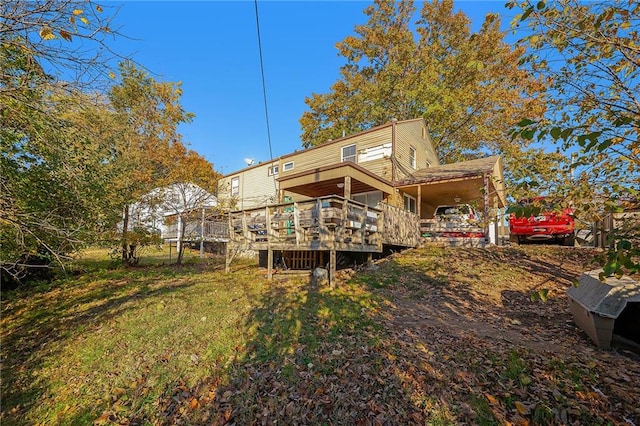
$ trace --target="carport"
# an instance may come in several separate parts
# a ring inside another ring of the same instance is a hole
[[[483,213],[483,217],[487,219],[485,233],[489,236],[489,222],[501,225],[502,210],[506,205],[506,201],[502,168],[502,161],[500,156],[491,156],[485,158],[431,167],[419,170],[414,173],[413,177],[397,183],[396,187],[417,200],[417,213],[421,219],[430,219],[438,205],[466,203],[470,204]],[[497,225],[494,232],[498,233]]]

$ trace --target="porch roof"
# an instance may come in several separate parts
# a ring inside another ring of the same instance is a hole
[[[499,206],[503,208],[506,204],[504,181],[502,169],[502,161],[500,156],[490,156],[484,158],[430,167],[418,170],[409,178],[397,182],[396,187],[400,188],[407,192],[411,192],[411,188],[419,186],[429,186],[429,193],[431,198],[441,198],[443,203],[454,201],[444,199],[456,196],[462,199],[472,199],[477,197],[479,189],[483,187],[483,179],[484,175],[489,175],[490,195],[497,198]]]
[[[291,192],[314,198],[331,195],[337,195],[344,196],[344,189],[345,177],[351,177],[351,194],[375,191],[379,190],[386,194],[390,194],[394,192],[394,187],[390,182],[374,174],[353,162],[343,162],[328,166],[316,168],[283,177],[277,179],[280,185],[280,189]]]

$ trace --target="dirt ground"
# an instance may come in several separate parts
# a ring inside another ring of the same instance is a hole
[[[487,249],[426,248],[410,251],[381,262],[377,273],[394,275],[400,285],[385,286],[382,290],[388,305],[385,317],[386,325],[396,336],[399,347],[404,348],[407,357],[419,357],[415,350],[417,342],[431,353],[443,354],[449,365],[441,364],[442,370],[460,364],[458,370],[471,375],[472,379],[451,375],[451,387],[466,387],[485,394],[494,417],[504,423],[579,424],[594,420],[583,413],[597,413],[595,418],[614,424],[640,424],[640,356],[635,348],[615,344],[611,350],[601,350],[576,326],[569,312],[566,292],[583,271],[598,269],[592,260],[600,253],[589,249],[530,245],[523,247],[495,247]],[[497,372],[495,359],[500,353],[508,363],[514,359],[526,381],[505,386],[505,371]],[[532,300],[532,294],[549,290],[547,303]],[[513,405],[514,395],[520,404]],[[419,385],[420,379],[414,377],[415,384]]]

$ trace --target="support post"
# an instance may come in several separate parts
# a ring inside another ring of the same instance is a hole
[[[421,217],[421,206],[422,202],[421,191],[422,186],[420,185],[418,185],[417,190],[417,212],[418,218],[420,221]]]
[[[268,248],[267,269],[267,278],[270,282],[271,281],[273,277],[273,250],[270,248]]]
[[[225,251],[225,274],[228,274],[230,271],[230,267],[231,259],[229,243],[228,242]]]
[[[373,254],[372,252],[368,252],[367,255],[367,259],[366,263],[367,267],[368,267],[372,266],[373,262]]]
[[[335,279],[336,271],[336,250],[331,248],[330,252],[329,273],[329,279],[330,287],[331,289],[335,289],[336,285]]]
[[[484,192],[483,196],[484,212],[483,210],[484,216],[484,224],[485,242],[490,242],[489,227],[489,178],[487,173],[484,173],[483,176]],[[489,241],[486,240],[489,239]]]
[[[204,231],[205,223],[205,209],[203,206],[202,210],[201,225],[201,230],[200,251],[200,258],[204,258],[204,241],[205,229]]]
[[[349,199],[351,198],[351,176],[345,176],[344,179],[344,198]]]

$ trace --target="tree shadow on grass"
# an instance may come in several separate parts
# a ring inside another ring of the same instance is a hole
[[[17,294],[2,303],[2,422],[25,424],[25,414],[49,392],[46,385],[36,376],[46,359],[54,359],[60,348],[56,343],[66,338],[75,336],[91,327],[98,327],[136,307],[135,301],[150,297],[156,297],[180,291],[194,284],[187,277],[196,270],[188,268],[138,268],[125,270],[105,271],[94,274],[87,274],[74,280],[64,280]],[[168,270],[174,279],[168,285],[154,286],[161,276],[165,277]],[[69,291],[69,283],[75,287]]]

